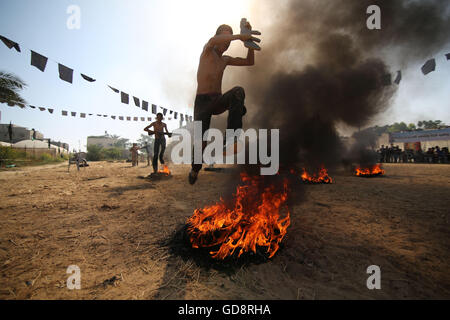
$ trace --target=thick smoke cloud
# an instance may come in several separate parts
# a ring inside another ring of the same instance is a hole
[[[385,84],[385,76],[392,72],[386,61],[398,60],[405,64],[425,58],[439,50],[450,38],[449,2],[444,0],[426,1],[368,1],[362,0],[328,1],[289,1],[280,9],[280,3],[274,3],[266,12],[278,12],[278,18],[273,18],[271,25],[263,30],[262,51],[256,54],[256,65],[245,71],[239,71],[233,79],[245,88],[249,113],[246,120],[246,128],[280,128],[280,162],[288,167],[301,163],[316,167],[322,164],[330,168],[339,164],[344,153],[336,128],[339,123],[355,128],[361,128],[369,124],[374,117],[388,108],[395,93],[396,86]],[[369,30],[366,26],[366,8],[374,3],[381,8],[382,30]]]

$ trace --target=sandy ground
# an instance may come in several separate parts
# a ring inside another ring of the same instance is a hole
[[[0,172],[0,299],[329,299],[333,298],[358,299],[450,298],[450,224],[450,165],[385,164],[386,177],[369,179],[355,177],[343,172],[332,173],[336,183],[329,185],[307,185],[307,201],[292,208],[291,223],[283,247],[270,261],[258,264],[250,263],[227,269],[207,268],[188,257],[175,254],[164,244],[197,208],[218,201],[226,172],[203,172],[194,188],[187,183],[188,166],[171,166],[172,178],[153,182],[138,177],[149,174],[149,167],[132,168],[128,163],[97,162],[79,172],[72,166],[70,173],[65,164]],[[66,286],[68,265],[78,265],[81,271],[81,290],[69,290]],[[381,269],[381,290],[367,290],[368,265],[378,265]],[[115,276],[116,281],[105,281]]]

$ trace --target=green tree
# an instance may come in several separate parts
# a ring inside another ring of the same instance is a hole
[[[148,144],[150,148],[150,150],[153,150],[154,142],[154,137],[148,135],[142,134],[141,133],[141,137],[137,140],[138,145],[142,147]],[[144,150],[143,148],[142,151],[146,152],[145,148]]]
[[[408,125],[408,129],[411,130],[416,130],[416,125],[413,123],[411,123]]]
[[[397,123],[397,122],[387,128],[387,131],[393,133],[391,132],[408,131],[408,127],[405,122],[403,122]]]
[[[123,153],[121,148],[106,148],[101,150],[101,157],[102,159],[113,160],[118,160],[122,158],[122,155]]]
[[[440,129],[438,128],[443,127],[447,126],[440,120],[421,120],[423,121],[419,121],[417,125],[419,128],[428,129]]]
[[[98,145],[91,145],[87,146],[87,160],[90,161],[98,161],[102,160],[102,147]]]
[[[20,96],[19,91],[23,89],[28,85],[18,77],[10,73],[5,73],[7,72],[0,71],[0,103],[6,103],[10,106],[14,106],[16,105],[22,108],[24,108],[27,102]]]

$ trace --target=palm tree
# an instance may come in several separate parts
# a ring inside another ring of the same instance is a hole
[[[25,82],[18,77],[10,73],[0,71],[0,103],[6,103],[10,106],[14,106],[16,105],[22,108],[24,108],[27,102],[20,96],[19,91],[23,89],[27,86]]]

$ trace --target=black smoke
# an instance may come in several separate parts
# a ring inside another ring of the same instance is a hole
[[[247,97],[246,102],[249,111],[245,124],[246,128],[280,128],[280,161],[285,166],[305,165],[315,167],[322,165],[332,168],[340,164],[343,158],[347,156],[336,128],[339,123],[356,130],[367,126],[375,117],[389,108],[396,91],[397,85],[386,85],[386,75],[396,72],[388,65],[389,61],[398,61],[404,66],[428,57],[436,52],[449,42],[450,36],[449,2],[444,0],[414,1],[401,0],[391,1],[361,0],[327,1],[321,0],[290,1],[281,8],[279,2],[273,2],[266,12],[272,12],[271,24],[262,30],[262,51],[256,53],[256,65],[244,71],[237,71],[232,79],[245,88]],[[378,5],[381,10],[381,30],[369,30],[366,25],[367,14],[366,10],[369,5]],[[358,140],[363,149],[366,143]]]

